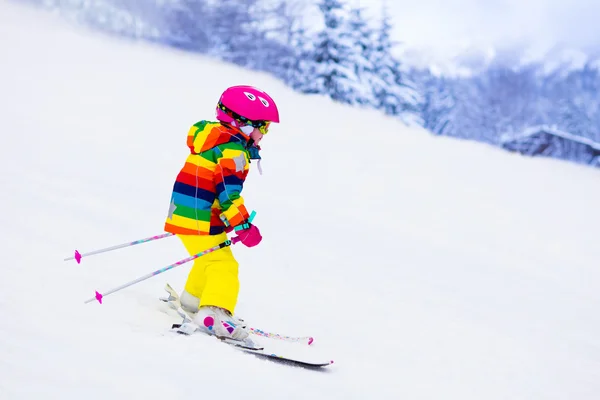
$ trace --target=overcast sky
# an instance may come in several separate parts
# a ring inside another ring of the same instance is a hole
[[[396,39],[403,41],[407,45],[427,49],[442,58],[450,57],[468,46],[483,47],[491,46],[496,47],[531,46],[537,51],[542,51],[558,45],[579,48],[587,53],[600,48],[600,0],[433,0],[386,0],[393,20]],[[373,9],[379,12],[378,8],[384,0],[352,0],[354,4]]]

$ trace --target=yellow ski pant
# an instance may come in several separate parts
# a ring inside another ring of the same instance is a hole
[[[185,290],[200,299],[200,306],[210,305],[224,308],[233,314],[237,301],[239,290],[238,268],[239,264],[234,257],[230,246],[228,246],[195,259],[185,285]],[[226,233],[216,235],[177,235],[191,256],[218,245],[228,239]]]

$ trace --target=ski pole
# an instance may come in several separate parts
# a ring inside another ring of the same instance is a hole
[[[135,245],[144,243],[175,235],[172,233],[166,233],[164,234],[158,235],[138,240],[131,242],[113,246],[102,249],[96,250],[86,253],[82,254],[76,249],[73,257],[64,258],[64,261],[75,259],[79,265],[82,257],[97,254],[114,250]],[[251,223],[256,214],[256,211],[252,211],[248,220]]]
[[[95,296],[85,301],[86,304],[96,300],[101,304],[102,304],[103,297],[128,287],[145,280],[162,273],[181,265],[207,254],[236,243],[241,240],[239,237],[235,237],[230,240],[229,239],[211,248],[179,261],[166,267],[157,270],[132,281],[110,290],[102,294],[97,291],[95,292]]]
[[[76,249],[73,257],[64,258],[64,261],[68,261],[74,259],[76,260],[79,265],[82,257],[97,254],[114,250],[135,245],[168,237],[174,235],[171,233],[167,233],[158,235],[138,240],[131,242],[113,246],[102,249],[96,250],[86,253],[82,254]]]

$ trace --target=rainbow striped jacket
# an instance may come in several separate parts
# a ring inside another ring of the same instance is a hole
[[[191,153],[186,160],[174,183],[169,209],[164,228],[166,232],[183,235],[214,235],[222,233],[225,229],[224,221],[233,227],[242,224],[248,220],[249,214],[240,193],[249,170],[250,159],[246,147],[249,137],[236,128],[218,123],[203,120],[193,125],[188,132],[187,143]]]

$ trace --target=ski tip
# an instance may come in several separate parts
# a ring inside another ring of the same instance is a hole
[[[75,250],[74,257],[77,263],[79,264],[81,260],[82,256],[81,255],[78,251],[79,250]]]
[[[95,293],[95,297],[97,301],[101,304],[102,304],[103,295],[101,294],[97,291]]]
[[[308,345],[310,345],[314,342],[314,338],[313,337],[309,337],[308,340]]]

